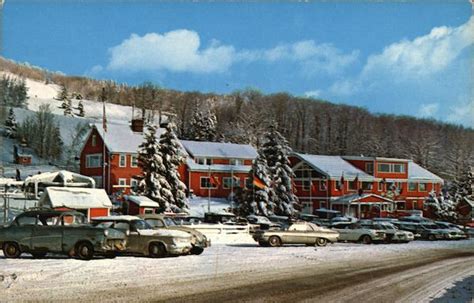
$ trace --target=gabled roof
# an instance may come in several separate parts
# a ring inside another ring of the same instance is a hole
[[[394,201],[386,197],[383,197],[379,195],[371,193],[363,193],[362,195],[356,194],[350,194],[342,196],[332,201],[331,203],[338,204],[345,204],[358,203],[356,202],[363,203],[368,203],[366,202],[361,202],[361,200],[363,200],[369,197],[373,197],[377,199],[382,203],[393,203]],[[378,203],[376,202],[367,202],[370,203]]]
[[[74,209],[105,208],[111,208],[112,204],[104,189],[86,188],[55,187],[47,187],[41,197],[38,203],[38,207],[45,207],[58,208],[62,207]]]
[[[246,144],[223,143],[219,142],[209,142],[195,141],[181,140],[182,144],[188,153],[193,157],[200,157],[223,158],[250,159],[256,158],[257,154],[256,150],[250,145]]]
[[[431,172],[412,161],[408,162],[408,177],[409,181],[432,181],[439,182],[443,183],[443,179]]]
[[[374,177],[368,174],[354,166],[345,160],[340,156],[314,155],[294,153],[294,155],[304,161],[314,169],[324,175],[325,175],[331,179],[340,179],[343,174],[345,179],[351,181],[357,177],[361,181],[373,181]]]

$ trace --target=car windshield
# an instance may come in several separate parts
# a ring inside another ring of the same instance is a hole
[[[133,220],[131,224],[131,230],[139,230],[152,229],[152,226],[145,221],[143,220]]]
[[[422,224],[420,225],[428,229],[438,229],[438,226],[434,224]]]
[[[98,227],[105,228],[111,228],[113,224],[113,222],[101,222],[99,223],[95,222],[92,224]]]
[[[172,218],[166,217],[164,219],[166,225],[169,226],[175,226],[177,225],[175,221]]]

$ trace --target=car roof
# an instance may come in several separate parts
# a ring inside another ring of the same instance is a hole
[[[109,216],[95,217],[90,220],[95,221],[128,221],[141,220],[143,219],[136,216],[124,215],[115,215],[113,216]]]
[[[24,216],[34,216],[39,215],[54,216],[58,216],[65,213],[79,215],[83,215],[83,214],[75,210],[69,210],[71,209],[63,210],[50,209],[44,208],[40,208],[42,209],[38,209],[28,210],[18,215],[17,217]]]

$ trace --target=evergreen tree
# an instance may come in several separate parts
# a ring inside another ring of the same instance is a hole
[[[60,101],[64,101],[63,102],[69,98],[68,96],[68,92],[66,87],[63,85],[62,85],[60,90],[57,95],[56,100]]]
[[[64,116],[73,116],[72,113],[72,101],[70,99],[66,99],[65,101],[64,99],[62,106],[64,109]]]
[[[84,117],[85,115],[84,107],[82,101],[79,101],[78,106],[77,108],[79,112],[78,111],[78,116],[80,117]]]
[[[166,168],[163,162],[163,155],[156,137],[156,129],[153,125],[149,125],[144,135],[144,142],[139,146],[138,155],[138,162],[143,172],[143,179],[140,183],[138,192],[157,202],[160,206],[160,212],[172,211],[171,204],[174,204],[174,198],[172,193],[170,184],[166,181]]]
[[[291,168],[291,164],[288,158],[291,149],[287,141],[276,129],[273,125],[271,125],[269,131],[264,134],[263,144],[261,150],[267,162],[272,182],[272,186],[274,194],[273,197],[275,205],[275,214],[279,215],[292,216],[296,213],[298,206],[298,200],[292,189],[292,178],[294,174]]]
[[[192,121],[191,121],[189,133],[188,137],[190,140],[201,141],[209,141],[213,142],[217,140],[217,130],[216,132],[217,121],[216,116],[209,110],[205,113],[198,110],[195,110]]]
[[[5,120],[6,133],[7,137],[14,138],[16,137],[17,128],[17,124],[14,111],[13,108],[10,108],[8,116],[6,122]]]
[[[270,180],[268,165],[262,150],[259,150],[257,155],[252,164],[252,168],[249,174],[249,184],[243,196],[243,201],[239,204],[240,200],[235,202],[239,203],[238,210],[239,214],[244,216],[253,215],[262,215],[266,216],[274,214],[275,206],[272,199],[271,178]]]
[[[178,171],[179,165],[183,163],[185,159],[180,150],[180,144],[175,133],[175,125],[171,122],[167,125],[166,130],[161,136],[159,149],[162,155],[163,164],[165,168],[165,177],[168,183],[171,187],[171,191],[174,199],[174,206],[179,209],[175,209],[180,212],[185,211],[189,208],[186,196],[186,191],[187,189],[185,185],[180,179],[180,175]]]
[[[425,207],[430,209],[435,219],[452,222],[456,222],[458,216],[457,209],[457,203],[451,199],[448,194],[438,196],[438,198],[434,192],[430,192],[429,196],[425,201]]]
[[[21,79],[14,87],[14,94],[15,98],[14,102],[16,107],[25,108],[27,107],[28,93],[27,95],[28,88],[26,87],[26,83],[24,79]]]
[[[48,137],[48,141],[50,142],[50,148],[48,152],[48,155],[49,159],[60,159],[62,154],[64,144],[62,140],[60,130],[60,126],[58,122],[57,124],[52,127],[50,133]]]

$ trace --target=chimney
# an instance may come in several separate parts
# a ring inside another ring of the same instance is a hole
[[[131,124],[131,128],[133,132],[143,132],[144,125],[144,121],[145,120],[136,118],[137,119],[132,119]]]

